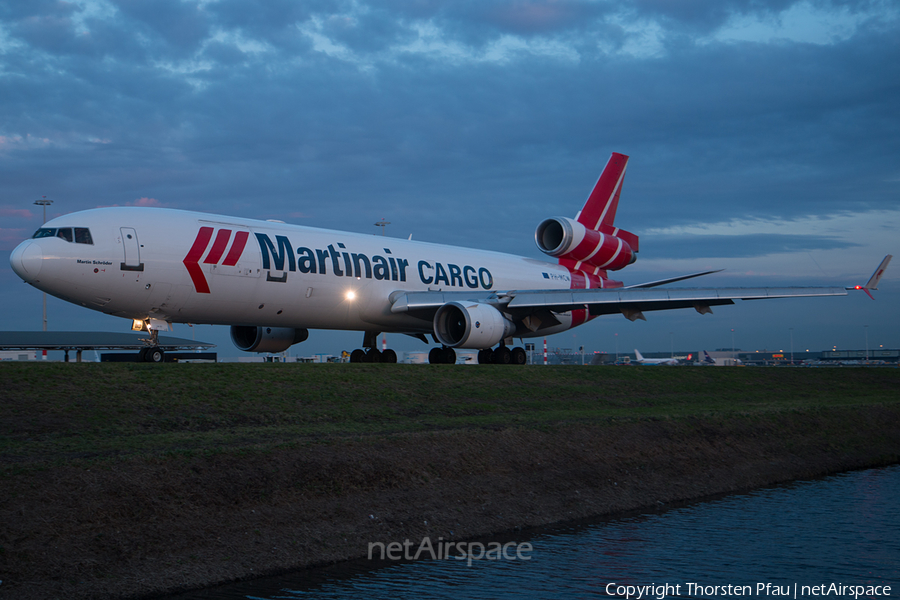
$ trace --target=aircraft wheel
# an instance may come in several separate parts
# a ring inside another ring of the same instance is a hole
[[[140,349],[138,353],[138,362],[147,362],[147,360],[146,356],[148,348],[146,347],[145,347]]]
[[[381,362],[381,352],[375,348],[371,348],[366,351],[364,361],[368,363],[377,363]]]
[[[495,364],[510,364],[512,359],[510,350],[505,346],[499,346],[494,352],[494,356],[493,356]]]
[[[144,358],[146,362],[156,363],[160,363],[164,362],[164,352],[159,348],[157,347],[147,348]]]
[[[430,350],[429,355],[429,364],[440,364],[443,362],[442,357],[443,359],[442,349],[438,347],[435,347]]]
[[[527,360],[527,354],[524,348],[519,347],[515,347],[511,352],[511,360],[512,364],[519,365],[524,365]]]
[[[350,357],[350,363],[359,363],[363,362],[366,357],[364,350],[360,349],[356,349],[351,352]]]
[[[478,355],[478,364],[492,364],[492,356],[493,352],[490,348],[486,349],[479,350]]]
[[[396,364],[397,362],[397,357],[396,352],[391,349],[387,349],[382,352],[381,359],[381,363]]]
[[[443,364],[456,364],[456,354],[454,348],[444,348],[442,351]]]

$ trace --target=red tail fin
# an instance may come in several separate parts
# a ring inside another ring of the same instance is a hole
[[[619,153],[613,153],[593,190],[576,219],[587,228],[593,230],[601,230],[601,225],[612,226],[614,221],[626,168],[629,157]]]

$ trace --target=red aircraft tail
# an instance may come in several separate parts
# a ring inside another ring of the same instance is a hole
[[[614,221],[626,168],[629,156],[613,152],[606,166],[584,206],[575,219],[590,230],[600,230],[601,225],[612,226]]]
[[[607,235],[613,235],[627,242],[634,252],[639,252],[639,240],[638,236],[613,226],[629,157],[623,154],[613,152],[610,158],[595,186],[581,210],[575,218],[589,230],[594,230]]]
[[[622,282],[607,279],[607,270],[620,270],[635,261],[639,246],[638,236],[613,226],[623,181],[629,156],[613,153],[583,207],[574,220],[561,217],[548,218],[539,224],[535,232],[535,242],[543,252],[558,259],[559,264],[567,268],[572,275],[571,284],[573,288],[622,287]]]

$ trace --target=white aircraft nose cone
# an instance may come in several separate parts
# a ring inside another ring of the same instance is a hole
[[[15,273],[21,278],[27,282],[33,281],[39,274],[43,261],[43,256],[42,251],[39,245],[30,241],[25,241],[15,248],[10,255],[10,264]]]

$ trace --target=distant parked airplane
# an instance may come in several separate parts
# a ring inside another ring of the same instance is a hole
[[[676,358],[650,359],[644,358],[639,351],[635,349],[636,358],[636,362],[642,365],[675,365],[679,364],[679,360]]]
[[[705,365],[715,365],[717,364],[715,360],[711,358],[707,351],[704,350],[703,353],[704,357],[700,364]],[[734,358],[730,358],[726,360],[731,360],[734,365],[743,365],[743,363],[740,359]]]

